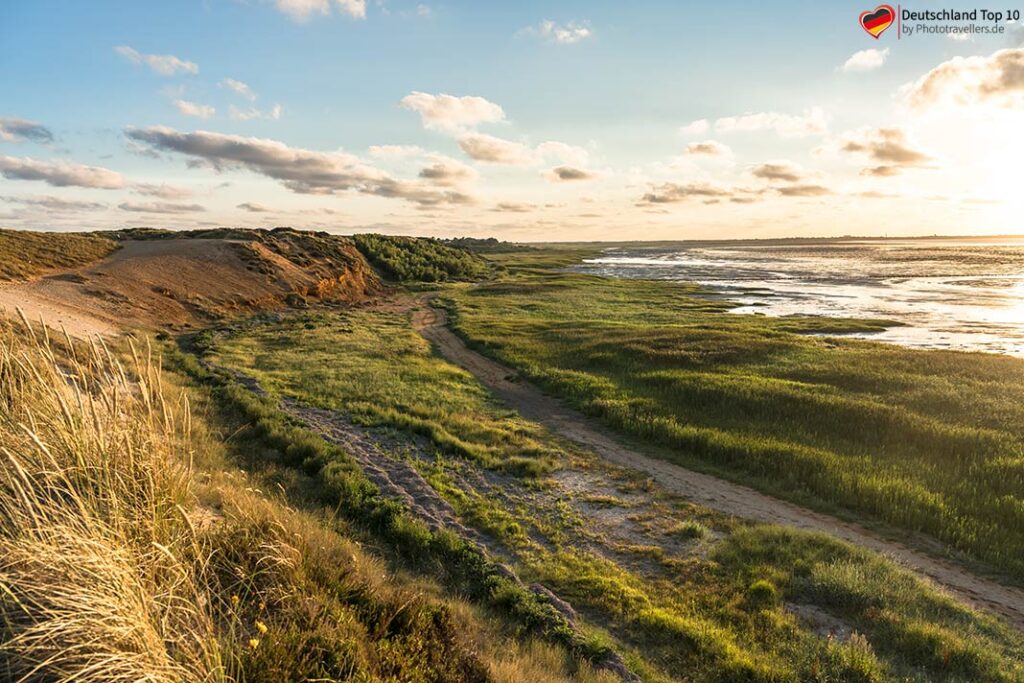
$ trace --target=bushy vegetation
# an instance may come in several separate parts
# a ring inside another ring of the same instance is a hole
[[[495,238],[481,238],[461,237],[442,240],[443,243],[475,253],[488,254],[511,253],[527,251],[535,249],[530,246],[518,243],[501,241]]]
[[[913,532],[924,532],[1018,577],[1024,574],[1024,360],[993,355],[914,350],[853,340],[807,336],[879,329],[879,322],[725,314],[729,303],[705,296],[697,287],[672,282],[620,281],[560,272],[552,267],[567,263],[562,254],[506,258],[512,275],[489,284],[450,292],[456,328],[474,346],[523,371],[525,375],[624,433],[642,439],[663,457],[745,481],[777,495],[828,509],[840,508]]]
[[[1024,675],[1019,653],[1024,642],[1008,628],[940,596],[933,588],[878,556],[820,536],[760,525],[748,527],[687,505],[658,510],[657,517],[670,541],[691,544],[692,554],[619,541],[589,535],[585,518],[563,500],[547,502],[536,492],[550,486],[545,475],[586,471],[588,458],[493,402],[471,376],[437,358],[409,327],[407,314],[386,310],[302,316],[209,339],[210,360],[258,378],[273,397],[288,396],[371,424],[429,437],[438,450],[437,461],[417,465],[428,482],[457,509],[462,520],[497,540],[523,577],[549,587],[602,629],[645,681],[927,681],[1018,680]],[[233,387],[231,400],[217,399],[218,405],[250,405],[239,422],[252,425],[233,439],[242,451],[253,451],[258,460],[284,463],[315,475],[315,492],[382,539],[416,567],[429,567],[469,595],[495,606],[494,598],[456,568],[467,564],[460,556],[381,522],[371,506],[352,508],[359,475],[332,446],[312,458],[304,453],[309,436],[280,422],[271,404]],[[503,464],[524,446],[515,440],[525,435],[556,469],[506,468]],[[816,632],[799,617],[799,606],[811,605],[849,630],[833,638]],[[481,471],[513,472],[494,489],[475,489]],[[877,602],[854,597],[901,593],[879,611]],[[519,619],[522,608],[515,602],[497,605]],[[279,425],[253,443],[268,422]],[[614,499],[590,496],[591,505]],[[336,497],[329,492],[339,488],[350,492]]]
[[[46,274],[55,270],[79,267],[102,259],[118,248],[117,242],[99,234],[75,233],[46,233],[0,229],[0,281],[11,280],[22,280]]]
[[[488,271],[488,264],[480,257],[460,247],[448,245],[436,239],[393,236],[374,234],[361,234],[352,236],[353,241],[366,258],[388,278],[398,282],[440,282],[480,278]]]

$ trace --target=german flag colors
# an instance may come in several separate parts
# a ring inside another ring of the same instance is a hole
[[[878,39],[882,33],[892,25],[896,17],[896,11],[889,5],[880,5],[873,10],[862,12],[859,17],[861,26],[873,37]]]

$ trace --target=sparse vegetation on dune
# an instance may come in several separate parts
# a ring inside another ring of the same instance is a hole
[[[439,240],[374,234],[359,234],[351,237],[366,258],[388,278],[398,282],[442,282],[450,280],[464,280],[482,277],[489,271],[488,262],[458,245],[453,246]]]
[[[23,280],[42,275],[61,269],[74,268],[100,260],[117,249],[117,241],[97,233],[46,233],[0,229],[0,281]]]
[[[456,329],[475,347],[523,371],[525,375],[618,430],[646,442],[663,457],[735,477],[791,499],[831,509],[840,508],[912,532],[923,532],[1013,575],[1024,576],[1024,368],[1022,360],[1002,356],[916,350],[815,335],[879,329],[880,322],[724,314],[729,304],[687,284],[649,281],[619,281],[559,271],[570,260],[561,252],[506,256],[511,275],[480,287],[449,289]]]

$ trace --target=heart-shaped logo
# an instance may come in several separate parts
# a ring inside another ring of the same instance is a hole
[[[888,5],[880,5],[873,10],[862,12],[859,17],[860,23],[866,32],[876,39],[895,22],[896,13],[892,6]]]

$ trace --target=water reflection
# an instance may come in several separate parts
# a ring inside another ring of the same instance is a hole
[[[738,302],[734,312],[773,315],[808,315],[892,319],[905,324],[880,333],[856,335],[914,347],[989,351],[1024,356],[1024,239],[995,240],[961,240],[843,241],[809,244],[694,244],[612,250],[575,268],[580,271],[617,277],[696,281]]]

